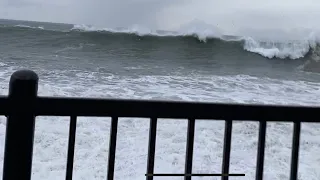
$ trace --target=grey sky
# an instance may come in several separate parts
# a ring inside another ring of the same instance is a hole
[[[53,1],[43,0],[0,0],[0,18],[7,18],[44,21],[73,23],[80,24],[92,24],[106,27],[125,26],[130,26],[135,24],[142,25],[152,28],[159,28],[163,29],[176,28],[185,23],[194,19],[198,19],[217,26],[222,29],[232,32],[238,29],[249,28],[261,29],[270,28],[281,29],[304,28],[312,28],[317,30],[320,26],[317,22],[320,16],[320,0],[220,0],[57,0]]]

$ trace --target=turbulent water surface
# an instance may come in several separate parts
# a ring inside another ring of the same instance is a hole
[[[4,20],[0,20],[0,80],[2,94],[7,94],[8,81],[10,76],[15,70],[23,68],[31,69],[37,72],[40,78],[39,95],[155,99],[243,103],[320,105],[319,74],[320,70],[317,34],[311,33],[301,38],[277,39],[259,38],[251,36],[238,36],[222,35],[208,30],[200,31],[194,28],[177,31],[156,31],[140,27],[111,29],[80,25],[58,24]],[[37,120],[33,168],[33,179],[59,179],[64,178],[68,129],[67,118],[41,117]],[[74,173],[75,179],[105,179],[108,147],[109,118],[80,118],[78,123]],[[116,160],[116,179],[143,179],[146,168],[148,125],[148,119],[125,119],[120,120]],[[183,173],[186,136],[186,121],[164,121],[160,120],[158,130],[155,173]],[[195,173],[220,173],[221,167],[224,121],[198,121],[196,125],[196,139],[193,169]],[[290,156],[292,125],[284,123],[269,123],[268,128],[265,173],[265,179],[289,179]],[[245,173],[247,177],[240,177],[231,179],[254,179],[255,171],[258,124],[250,122],[236,122],[233,131],[231,162],[231,173]],[[315,124],[303,124],[302,133],[299,172],[301,179],[315,180],[320,178],[319,168],[320,158],[318,151],[320,144],[320,126]],[[2,117],[0,130],[1,140],[0,147],[4,147],[5,121]],[[214,179],[205,177],[193,179]]]

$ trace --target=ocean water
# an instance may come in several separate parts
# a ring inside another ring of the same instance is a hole
[[[23,68],[34,70],[40,76],[39,89],[39,96],[60,96],[176,100],[193,101],[272,104],[309,105],[318,106],[320,102],[320,73],[318,37],[316,33],[310,31],[302,36],[290,36],[283,38],[248,36],[222,35],[210,29],[198,28],[199,22],[175,32],[149,29],[137,26],[126,28],[111,29],[82,25],[59,24],[6,20],[0,20],[0,91],[3,96],[7,94],[10,75],[15,71]],[[38,117],[36,124],[35,142],[32,179],[39,180],[63,179],[65,175],[68,131],[68,118],[58,117]],[[74,179],[106,179],[110,122],[110,118],[101,118],[81,117],[78,122],[77,130],[74,175]],[[143,180],[146,169],[149,119],[141,119],[121,118],[119,122],[115,174],[115,180]],[[156,150],[155,173],[184,173],[184,166],[187,122],[185,120],[169,121],[159,119]],[[221,173],[221,168],[224,125],[224,121],[196,121],[196,128],[193,173]],[[265,172],[265,180],[280,180],[289,178],[292,130],[292,123],[268,123],[266,147]],[[254,179],[258,130],[258,123],[250,122],[235,122],[233,130],[230,173],[245,173],[246,177],[232,177],[229,179]],[[300,179],[316,180],[320,178],[320,153],[320,124],[303,123],[302,128],[299,173]],[[2,116],[0,123],[0,149],[4,148],[5,127],[6,121]],[[206,180],[219,178],[199,177],[194,179]],[[2,174],[3,153],[1,150],[1,170]],[[169,179],[184,179],[179,177]]]

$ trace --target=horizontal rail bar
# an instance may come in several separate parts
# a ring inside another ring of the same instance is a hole
[[[173,176],[171,177],[176,176],[180,176],[185,177],[196,176],[200,177],[198,176],[220,176],[218,177],[223,176],[245,176],[245,174],[176,174],[172,173],[174,174],[146,174],[146,176]]]
[[[186,102],[164,101],[136,100],[110,99],[101,99],[85,98],[87,99],[75,98],[49,97],[37,97],[35,104],[32,104],[28,107],[21,107],[13,103],[7,98],[0,98],[0,114],[8,115],[14,113],[34,112],[35,115],[52,116],[68,116],[72,115],[81,116],[89,116],[104,117],[102,116],[132,117],[151,118],[149,117],[168,118],[220,119],[222,120],[227,119],[257,121],[272,121],[295,122],[320,122],[317,117],[319,117],[320,107],[290,106],[264,105],[225,104],[219,103],[208,103]]]

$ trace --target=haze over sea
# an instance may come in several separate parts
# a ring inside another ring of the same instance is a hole
[[[24,68],[34,70],[40,77],[39,94],[43,96],[59,96],[146,99],[176,100],[210,102],[298,105],[320,106],[320,67],[319,24],[316,20],[320,15],[320,2],[311,0],[299,1],[281,1],[271,0],[267,2],[255,0],[235,1],[228,0],[214,1],[205,0],[191,1],[185,0],[169,1],[163,0],[137,1],[77,1],[69,0],[50,2],[38,0],[20,0],[10,1],[0,0],[0,94],[7,95],[10,76],[15,70]],[[39,180],[63,179],[65,175],[69,118],[54,117],[37,117],[32,179]],[[79,119],[77,126],[74,179],[106,179],[110,123],[110,118],[98,118],[84,117]],[[115,180],[139,180],[144,178],[147,159],[148,119],[121,118],[119,122],[115,174]],[[159,119],[155,167],[155,173],[184,173],[184,166],[187,120],[169,121]],[[196,128],[193,172],[198,173],[220,173],[222,156],[224,121],[196,121]],[[265,180],[280,180],[289,178],[291,148],[292,124],[286,123],[268,123],[265,166]],[[233,131],[230,173],[245,173],[246,177],[232,177],[229,179],[254,179],[255,175],[258,123],[248,122],[234,122]],[[301,145],[299,175],[301,179],[312,180],[320,179],[320,129],[320,125],[308,123],[302,125]],[[0,148],[4,148],[6,118],[0,117]],[[3,152],[1,152],[0,170],[2,174]],[[215,178],[204,177],[195,179],[207,180]],[[178,177],[169,179],[183,179]]]

